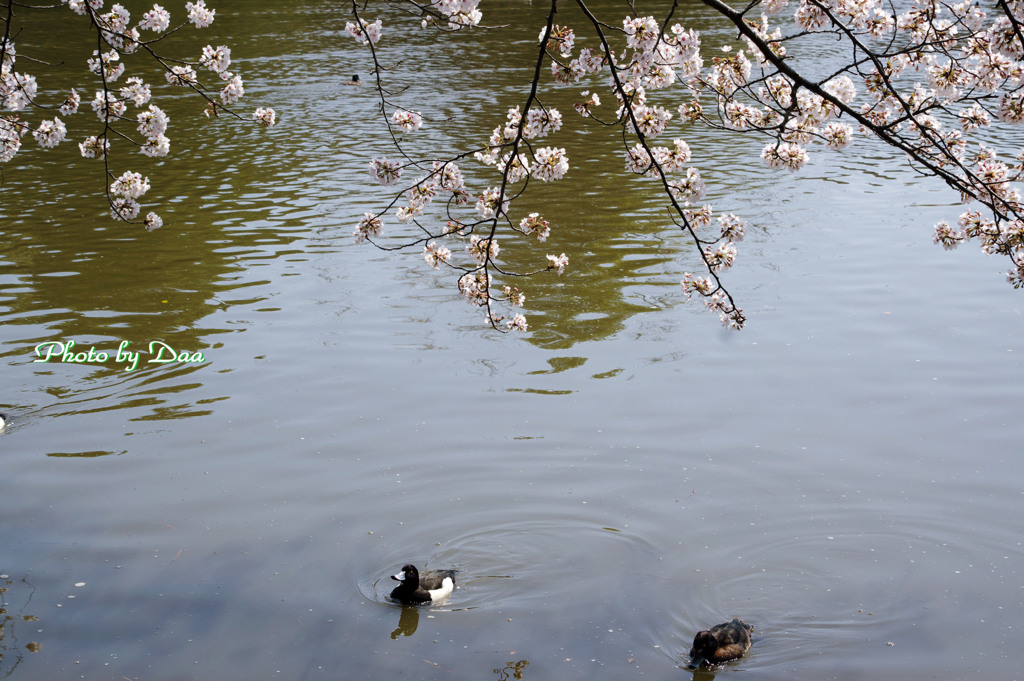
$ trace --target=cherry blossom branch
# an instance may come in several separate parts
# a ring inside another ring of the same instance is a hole
[[[545,56],[543,41],[536,58],[528,92],[521,107],[509,109],[507,125],[497,128],[485,146],[440,160],[416,161],[405,149],[400,136],[395,133],[395,125],[409,134],[422,126],[420,115],[388,98],[378,46],[382,33],[380,20],[367,21],[358,4],[353,4],[354,22],[347,22],[346,31],[359,43],[369,47],[374,62],[379,109],[401,162],[378,158],[370,162],[371,174],[379,184],[390,185],[399,181],[404,170],[415,167],[427,174],[394,197],[378,212],[364,214],[355,231],[356,241],[368,241],[387,251],[422,246],[424,258],[434,269],[442,265],[462,273],[458,280],[459,291],[470,302],[485,309],[487,323],[501,331],[526,328],[525,318],[519,313],[508,319],[494,308],[497,301],[521,308],[526,296],[516,287],[502,286],[499,293],[493,282],[495,275],[515,278],[529,276],[550,268],[563,271],[567,263],[565,256],[548,256],[548,266],[529,272],[515,272],[500,264],[498,236],[502,229],[522,235],[535,235],[543,241],[550,226],[535,212],[515,224],[509,216],[509,205],[525,193],[532,179],[551,180],[561,178],[568,166],[564,158],[564,149],[535,148],[530,140],[557,130],[561,125],[561,114],[543,106],[538,95]],[[470,156],[499,170],[498,182],[478,195],[475,220],[457,216],[458,209],[469,205],[472,195],[464,183],[458,162]],[[393,210],[399,222],[413,223],[419,232],[415,237],[399,239],[397,246],[379,241],[384,225],[381,218]],[[463,17],[457,22],[449,22],[447,28],[475,25],[480,16],[472,0],[458,4],[436,5],[444,16]],[[448,219],[442,230],[432,229],[419,218],[442,190],[451,193],[443,208]],[[439,239],[469,240],[464,247],[472,262],[468,265],[455,263],[450,249],[436,244]],[[558,6],[553,1],[543,34],[550,33]],[[387,117],[387,109],[397,105],[394,115]],[[523,186],[513,191],[512,185],[521,182]]]
[[[216,11],[206,7],[205,0],[185,3],[187,21],[171,29],[169,12],[158,5],[144,13],[137,25],[131,26],[129,12],[118,3],[102,13],[103,0],[63,0],[63,4],[75,13],[88,19],[88,30],[96,30],[94,56],[87,60],[88,67],[99,79],[99,88],[91,105],[103,125],[99,134],[88,137],[78,145],[83,157],[103,159],[105,194],[112,218],[131,223],[141,222],[148,230],[159,228],[164,221],[153,211],[137,222],[141,207],[138,200],[150,187],[149,179],[130,170],[116,177],[110,166],[111,137],[133,143],[145,156],[160,157],[168,155],[170,141],[165,134],[169,120],[162,110],[151,102],[151,87],[138,77],[127,77],[125,86],[116,89],[115,82],[127,71],[123,58],[142,50],[162,66],[170,84],[185,85],[207,103],[206,114],[212,117],[223,111],[238,119],[244,118],[230,108],[245,92],[239,75],[226,71],[230,61],[230,48],[206,46],[198,60],[191,63],[157,54],[153,46],[191,23],[197,29],[211,25]],[[13,71],[17,55],[11,38],[15,16],[12,2],[8,2],[3,38],[0,47],[0,163],[8,162],[21,148],[21,139],[29,130],[28,124],[20,120],[17,113],[30,107],[45,110],[57,110],[62,117],[78,113],[81,98],[74,87],[59,106],[47,106],[38,100],[38,86],[34,76]],[[61,117],[50,120],[43,120],[32,134],[42,148],[53,148],[65,140],[67,128]],[[208,68],[227,82],[216,100],[195,75],[192,64]],[[258,108],[251,118],[267,128],[274,124],[276,115],[272,109]],[[20,5],[24,11],[59,11],[60,5]],[[144,142],[139,142],[119,127],[122,123],[135,124]],[[149,103],[148,110],[139,112],[132,120],[127,114],[129,103],[139,108]],[[143,40],[141,30],[156,33],[152,40]],[[39,62],[25,55],[24,60]]]
[[[720,312],[724,323],[737,329],[741,328],[745,320],[742,310],[736,305],[732,296],[724,286],[718,273],[725,266],[731,265],[731,257],[724,258],[725,254],[733,252],[727,249],[716,256],[716,251],[700,248],[705,242],[698,234],[689,216],[693,214],[706,215],[705,213],[693,213],[688,206],[684,209],[677,198],[679,185],[671,183],[668,173],[649,143],[633,105],[634,93],[627,92],[615,63],[615,58],[602,25],[582,0],[577,0],[577,4],[591,23],[600,41],[605,57],[609,64],[615,92],[624,104],[623,139],[628,154],[627,130],[633,131],[643,152],[642,159],[648,164],[640,169],[645,176],[654,170],[670,203],[673,222],[689,235],[697,246],[697,251],[714,283],[710,285],[706,280],[695,284],[692,276],[683,282],[685,287],[690,282],[689,291],[699,293],[707,299],[711,308]],[[655,49],[662,44],[668,24],[678,7],[678,0],[675,0],[660,28],[655,43]],[[677,140],[678,157],[683,157],[682,164],[689,160],[689,147]],[[702,194],[703,190],[692,192],[691,196]]]

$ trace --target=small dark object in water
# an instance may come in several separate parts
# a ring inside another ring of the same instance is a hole
[[[451,594],[455,587],[454,578],[456,571],[451,569],[441,570],[425,570],[421,573],[412,564],[406,564],[400,573],[391,577],[400,583],[390,594],[391,598],[404,604],[416,604],[429,603],[441,600]]]
[[[361,84],[358,74],[353,75],[351,81],[343,82],[342,85],[349,86],[360,86]]]
[[[754,628],[739,619],[734,619],[730,622],[717,625],[708,630],[701,631],[696,634],[690,654],[692,666],[713,665],[742,657],[751,647],[750,633]]]

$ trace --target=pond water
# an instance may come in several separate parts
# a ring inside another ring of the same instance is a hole
[[[931,244],[931,224],[959,213],[948,192],[912,174],[883,150],[864,144],[843,155],[816,154],[806,172],[778,175],[744,165],[759,141],[688,136],[719,209],[736,211],[754,225],[727,280],[750,319],[742,333],[727,332],[699,304],[684,301],[678,283],[694,258],[639,180],[625,185],[599,131],[565,143],[580,161],[564,185],[550,187],[551,252],[571,255],[567,274],[527,281],[529,333],[497,335],[416,252],[382,253],[352,242],[353,219],[381,195],[366,183],[365,159],[385,152],[379,131],[364,121],[377,107],[372,90],[339,87],[353,73],[369,73],[367,58],[342,32],[346,18],[332,2],[218,3],[217,22],[194,43],[231,41],[250,103],[275,106],[281,122],[268,132],[201,118],[194,102],[174,102],[175,156],[147,167],[166,226],[150,234],[105,219],[99,170],[76,160],[72,143],[47,153],[28,149],[5,169],[0,208],[0,409],[12,418],[0,438],[0,597],[9,618],[0,630],[0,677],[15,679],[253,679],[410,678],[425,679],[710,679],[716,674],[684,670],[694,632],[737,615],[756,627],[752,653],[717,673],[755,679],[1017,679],[1024,589],[1022,418],[1022,299],[999,274],[1007,265],[969,248],[949,254]],[[516,20],[515,40],[468,35],[464,47],[431,50],[406,94],[443,106],[442,132],[465,144],[482,140],[516,98],[543,7],[508,2],[486,11],[493,24]],[[69,340],[110,353],[159,341],[203,360],[126,368],[108,363],[34,363],[38,343]],[[388,603],[392,575],[405,563],[459,569],[458,590],[443,604],[416,609]],[[45,33],[72,40],[73,22],[53,20]]]

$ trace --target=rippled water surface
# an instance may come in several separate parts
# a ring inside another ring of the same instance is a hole
[[[175,155],[145,168],[167,225],[151,235],[104,218],[100,171],[77,160],[71,143],[47,153],[29,148],[5,169],[0,208],[0,409],[12,418],[0,437],[0,597],[7,614],[0,633],[0,676],[15,679],[631,679],[713,678],[684,669],[694,632],[737,615],[756,627],[752,654],[716,673],[755,679],[1018,679],[1024,598],[1021,295],[1003,283],[1004,263],[968,249],[949,254],[931,244],[931,224],[958,214],[953,196],[913,175],[883,150],[864,144],[839,157],[820,153],[800,175],[775,175],[746,164],[758,141],[688,136],[717,207],[744,215],[754,225],[727,280],[750,318],[747,330],[733,334],[681,294],[678,282],[694,258],[641,181],[622,181],[614,141],[591,127],[583,139],[563,138],[577,165],[562,186],[542,187],[555,228],[546,251],[571,255],[566,275],[527,280],[529,333],[505,336],[489,331],[444,274],[428,270],[416,252],[382,253],[351,242],[354,217],[379,205],[380,189],[367,185],[366,159],[386,152],[386,142],[367,120],[377,110],[373,90],[340,87],[354,73],[369,73],[367,57],[342,33],[346,17],[334,3],[223,3],[209,34],[184,39],[188,49],[230,41],[250,102],[275,106],[281,122],[268,132],[202,118],[194,103],[170,100]],[[520,25],[510,40],[467,34],[460,50],[428,43],[426,61],[395,66],[410,99],[442,113],[427,125],[460,149],[481,142],[520,98],[542,7],[508,2],[489,9],[492,22]],[[33,362],[37,344],[68,341],[111,353],[160,341],[203,361],[157,364]],[[392,575],[405,563],[458,569],[459,587],[445,603],[405,609],[387,601]],[[709,44],[728,39],[692,11]],[[54,22],[47,34],[73,37],[74,22]],[[507,244],[517,265],[539,256]],[[571,89],[553,96],[569,117]]]

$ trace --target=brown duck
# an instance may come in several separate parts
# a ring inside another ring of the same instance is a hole
[[[717,625],[708,630],[701,631],[696,634],[690,654],[692,666],[713,665],[742,657],[751,648],[751,640],[750,633],[754,628],[739,619],[734,619],[730,622]]]

